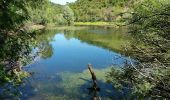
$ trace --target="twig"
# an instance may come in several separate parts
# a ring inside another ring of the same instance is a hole
[[[140,74],[143,76],[151,79],[153,80],[155,79],[144,74],[137,69],[132,62],[130,57],[129,56],[130,62],[130,63],[135,70]]]

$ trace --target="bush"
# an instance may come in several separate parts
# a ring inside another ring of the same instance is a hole
[[[116,80],[116,84],[114,82],[114,85],[118,84],[124,88],[127,86],[132,91],[131,93],[132,97],[140,99],[141,98],[150,98],[148,97],[155,98],[170,98],[170,93],[169,95],[170,87],[170,47],[169,40],[170,42],[170,37],[169,33],[170,31],[168,28],[170,24],[169,19],[170,21],[170,4],[169,0],[144,0],[143,2],[139,4],[134,7],[134,13],[130,21],[130,32],[132,36],[135,40],[127,49],[126,47],[127,56],[131,56],[132,58],[136,60],[136,62],[131,63],[124,67],[123,72],[119,72],[119,74],[115,74],[115,72],[118,73],[115,69],[110,72],[108,76],[108,80],[112,83]]]

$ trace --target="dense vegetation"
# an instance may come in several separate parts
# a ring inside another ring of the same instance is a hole
[[[57,25],[69,25],[73,24],[74,20],[74,16],[73,12],[70,8],[70,7],[66,5],[64,6],[65,5],[60,5],[52,3],[47,0],[43,0],[43,2],[41,2],[41,6],[39,5],[38,5],[34,8],[33,8],[29,6],[28,5],[27,9],[29,13],[30,18],[28,22],[30,22],[34,24],[38,24],[45,25],[51,24],[56,26]]]
[[[0,1],[0,8],[1,6],[0,13],[0,68],[0,83],[5,83],[9,81],[10,83],[13,79],[12,74],[10,75],[6,75],[8,74],[4,73],[10,71],[10,73],[14,73],[20,71],[21,69],[20,67],[24,65],[29,61],[32,59],[32,54],[30,57],[30,53],[32,49],[35,44],[34,42],[35,35],[33,32],[29,32],[29,31],[25,29],[28,28],[24,26],[35,24],[48,25],[46,24],[65,25],[69,25],[73,24],[74,19],[74,15],[71,10],[68,6],[64,6],[58,5],[52,3],[47,0],[38,0],[35,2],[31,0],[26,1],[22,0],[17,0],[13,1],[8,0],[4,0]],[[3,66],[7,66],[4,69]]]
[[[24,21],[28,19],[29,17],[28,10],[27,12],[26,6],[29,6],[34,7],[34,5],[41,2],[41,0],[37,0],[36,2],[32,2],[31,0],[24,1],[26,0],[17,0],[13,1],[9,0],[1,0],[0,3],[0,8],[1,6],[0,13],[0,85],[5,87],[7,82],[9,86],[0,91],[0,98],[3,97],[13,96],[16,95],[12,93],[11,95],[10,91],[14,88],[11,87],[15,86],[14,87],[21,83],[22,78],[26,77],[28,74],[25,72],[21,71],[21,66],[25,64],[28,60],[29,59],[31,59],[31,56],[29,56],[29,53],[31,49],[30,44],[32,41],[29,39],[32,38],[32,34],[30,34],[24,30],[23,25],[24,27]],[[3,93],[10,94],[8,95],[4,95]]]
[[[145,0],[141,3],[140,3],[134,7],[134,13],[130,21],[130,32],[135,40],[131,46],[125,49],[128,53],[127,55],[132,57],[137,61],[133,62],[135,60],[130,60],[123,69],[114,69],[109,73],[108,78],[109,82],[113,83],[113,85],[121,90],[127,89],[132,92],[130,93],[132,98],[138,98],[136,99],[147,98],[170,98],[170,67],[170,55],[169,57],[170,51],[170,36],[169,32],[170,32],[169,28],[170,22],[170,2],[167,0]]]
[[[70,6],[73,10],[75,14],[75,21],[78,22],[90,22],[101,21],[112,22],[117,20],[121,21],[120,18],[123,17],[127,17],[127,14],[123,16],[122,17],[122,13],[128,11],[130,6],[132,6],[135,0],[78,0],[74,3],[70,4]]]

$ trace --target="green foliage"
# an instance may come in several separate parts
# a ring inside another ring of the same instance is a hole
[[[75,22],[74,25],[84,26],[88,25],[87,26],[95,25],[93,26],[111,26],[116,27],[116,24],[113,22],[103,22],[99,21],[101,22]]]
[[[32,5],[34,5],[42,1],[40,0],[34,1],[34,4],[32,0],[26,0],[28,1],[22,0],[1,0],[0,3],[0,48],[0,86],[2,87],[7,84],[13,85],[10,87],[12,90],[12,86],[14,86],[19,85],[22,81],[22,79],[26,77],[29,74],[21,70],[21,68],[20,67],[26,64],[32,57],[28,54],[31,52],[32,46],[30,45],[32,42],[33,38],[33,34],[26,32],[23,27],[24,25],[24,21],[28,19],[30,17],[29,16],[27,9],[25,8],[31,4],[32,6],[30,7],[35,7]]]
[[[14,27],[15,27],[19,24],[21,24],[23,20],[27,19],[27,14],[28,14],[24,6],[26,5],[26,4],[25,0],[14,0],[16,1],[10,0],[1,0],[0,3],[1,7],[0,12],[0,28],[3,29],[14,29]]]
[[[24,20],[28,19],[29,15],[28,14],[28,10],[27,12],[26,6],[31,5],[29,4],[33,4],[33,1],[31,0],[26,0],[28,1],[22,0],[1,0],[0,3],[1,8],[0,11],[0,28],[1,30],[5,29],[12,30],[17,27],[17,28],[21,26],[22,25]],[[34,4],[41,2],[41,0],[36,0],[38,1],[34,2]]]
[[[144,1],[138,4],[134,7],[134,13],[130,21],[130,32],[135,40],[127,49],[126,47],[127,56],[131,56],[138,62],[136,63],[131,63],[124,67],[121,71],[114,69],[108,74],[108,80],[116,86],[117,86],[130,89],[132,98],[136,98],[140,99],[145,98],[168,98],[170,97],[169,93],[170,89],[170,72],[170,55],[170,46],[169,42],[170,40],[169,29],[168,29],[170,22],[169,23],[170,17],[170,4],[169,0],[144,0]]]
[[[56,26],[57,25],[66,25],[71,24],[69,25],[73,24],[74,20],[74,14],[72,10],[67,6],[64,6],[52,3],[47,0],[45,0],[39,4],[36,8],[28,7],[27,7],[30,17],[29,21],[35,24],[40,24],[44,25],[53,24]]]
[[[131,27],[132,27],[131,30],[132,35],[137,39],[137,42],[135,43],[141,43],[145,46],[141,47],[137,47],[141,49],[141,50],[148,51],[144,53],[145,57],[149,57],[147,59],[148,61],[154,61],[154,59],[157,59],[165,64],[166,64],[170,61],[169,50],[170,50],[169,46],[170,46],[169,42],[170,36],[169,34],[170,30],[168,29],[169,25],[170,21],[169,23],[170,18],[169,16],[170,12],[170,8],[169,5],[170,5],[169,1],[165,0],[161,1],[152,0],[154,1],[149,1],[145,2],[137,7],[138,8],[135,8],[136,11],[132,18],[131,23],[133,23]],[[142,57],[138,57],[143,61],[147,61],[146,60],[146,58],[142,59]],[[149,54],[149,56],[146,55]],[[149,60],[148,59],[152,59],[150,60]]]
[[[123,91],[125,89],[127,89],[128,90],[130,95],[126,98],[136,98],[140,99],[145,98],[159,98],[157,97],[164,98],[168,98],[168,91],[167,91],[169,87],[168,86],[170,82],[168,78],[170,76],[169,72],[170,72],[169,68],[167,69],[161,69],[163,68],[157,69],[158,68],[153,69],[149,69],[147,70],[152,70],[154,72],[149,74],[152,74],[152,80],[150,76],[143,76],[141,73],[142,71],[140,73],[136,70],[130,65],[129,65],[122,69],[118,69],[112,68],[112,69],[107,75],[107,82],[113,84],[114,87],[118,89],[116,90]],[[167,89],[166,91],[161,88],[162,86],[159,84],[163,84],[158,81],[162,81]],[[150,72],[143,72],[144,75],[145,75]],[[159,89],[163,90],[161,91],[157,90]],[[159,72],[156,71],[160,70],[159,71]]]
[[[63,11],[63,16],[66,21],[67,21],[68,25],[73,25],[74,19],[74,14],[72,10],[69,6],[64,6]]]
[[[134,0],[78,0],[74,3],[69,4],[69,6],[73,9],[75,16],[75,21],[78,22],[90,22],[103,21],[110,22],[115,21],[118,17],[122,17],[118,15],[122,13],[125,11],[129,8],[129,6],[133,5],[133,1],[136,1]]]
[[[24,1],[26,0],[17,0],[13,1],[9,0],[2,0],[0,3],[2,9],[0,9],[0,64],[2,65],[0,69],[0,75],[1,73],[0,79],[1,83],[20,83],[22,78],[24,78],[26,73],[22,71],[20,67],[24,66],[33,59],[34,55],[33,54],[29,55],[34,47],[38,42],[34,40],[35,38],[35,33],[33,32],[29,32],[25,30],[24,24],[28,22],[28,21],[32,21],[36,23],[37,24],[45,24],[55,22],[58,24],[58,17],[56,16],[60,16],[62,21],[60,21],[61,24],[66,23],[66,21],[63,16],[62,13],[62,6],[50,3],[48,0],[40,0],[34,1],[30,0]],[[47,44],[46,48],[43,49],[41,53],[44,58],[46,58],[52,55],[52,50],[51,45]]]
[[[2,86],[6,84],[6,83],[10,83],[15,86],[20,84],[22,82],[22,78],[23,79],[29,76],[29,74],[28,73],[24,71],[18,72],[15,70],[12,71],[8,73],[5,72],[4,68],[5,67],[1,65],[0,68],[0,85]],[[14,73],[16,74],[11,74]]]
[[[7,74],[6,71],[4,69],[4,65],[1,65],[0,68],[0,86],[1,90],[0,95],[0,99],[4,100],[4,99],[8,98],[12,98],[16,100],[20,99],[18,98],[23,94],[16,88],[24,81],[22,80],[29,76],[29,74],[27,72],[23,71],[18,72],[13,70],[13,73],[16,73],[14,74],[8,72]]]
[[[7,0],[2,0],[0,3],[1,6],[2,4],[2,8],[0,12],[0,49],[0,63],[4,63],[6,61],[17,61],[23,57],[27,57],[31,49],[30,46],[31,39],[29,42],[28,39],[33,38],[33,35],[26,32],[23,27],[24,23],[24,21],[28,19],[29,17],[26,7],[33,2],[30,0],[27,1],[27,2],[24,0],[17,0],[13,1]],[[35,4],[40,2],[40,0],[39,0],[35,2],[33,3]]]
[[[50,4],[48,0],[43,0],[40,4],[35,7],[37,8],[32,8],[31,6],[29,7],[30,6],[27,7],[30,17],[30,19],[29,20],[34,23],[36,24],[40,24],[44,25],[48,23],[49,21],[48,17],[49,11],[52,9],[49,8]]]

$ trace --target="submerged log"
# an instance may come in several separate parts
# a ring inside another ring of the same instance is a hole
[[[90,99],[95,100],[100,100],[102,99],[98,96],[97,95],[97,94],[100,90],[100,88],[97,83],[97,78],[92,68],[92,65],[90,64],[88,64],[88,68],[91,74],[93,83],[92,84],[92,85],[89,89],[88,87],[89,91],[89,94],[92,94],[92,98]]]

